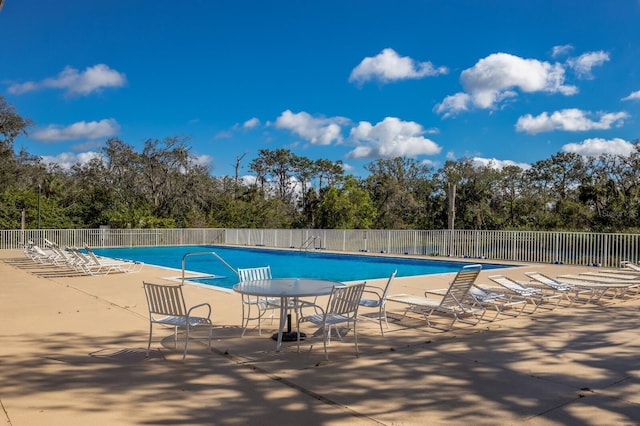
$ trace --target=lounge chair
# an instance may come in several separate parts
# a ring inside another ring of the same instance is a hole
[[[445,331],[450,330],[456,321],[459,321],[475,325],[483,318],[486,309],[482,306],[469,303],[468,294],[481,270],[481,265],[475,264],[473,265],[467,265],[460,269],[448,288],[439,300],[433,297],[429,297],[430,291],[425,292],[424,297],[405,294],[398,294],[388,296],[387,300],[407,305],[404,314],[408,312],[418,313],[424,315],[428,326]],[[431,321],[431,315],[440,314],[451,318],[451,322],[444,326]]]
[[[44,264],[53,263],[55,258],[56,260],[57,254],[50,249],[42,248],[34,243],[26,248],[24,252],[29,258],[38,263]]]
[[[153,324],[160,324],[172,327],[174,328],[174,347],[177,348],[177,336],[179,327],[186,330],[185,343],[183,355],[183,362],[186,357],[188,348],[191,329],[201,326],[205,326],[209,328],[208,340],[208,350],[211,351],[211,343],[213,328],[211,317],[211,305],[208,303],[201,303],[188,309],[186,307],[181,285],[163,285],[144,282],[143,285],[145,292],[148,305],[150,324],[148,345],[146,355],[148,358],[152,338]],[[191,313],[196,309],[207,310],[207,316],[196,316]]]
[[[67,247],[66,250],[73,256],[75,260],[72,264],[77,271],[90,275],[98,275],[107,274],[115,271],[118,272],[122,272],[115,265],[107,264],[102,264],[94,262],[89,256],[76,247]]]
[[[623,268],[632,270],[632,271],[640,273],[640,265],[638,265],[632,262],[628,261],[623,261],[622,260],[621,265]]]
[[[493,275],[488,277],[488,278],[512,293],[516,294],[533,304],[534,308],[530,313],[534,313],[541,306],[543,309],[554,310],[558,305],[563,295],[554,293],[550,294],[537,287],[527,286],[503,275]]]
[[[600,286],[602,288],[607,288],[601,296],[609,296],[612,298],[621,297],[630,292],[635,292],[637,295],[640,290],[640,281],[616,278],[601,277],[585,274],[567,274],[563,275],[559,275],[557,279],[575,284],[582,285]],[[608,292],[613,293],[609,295]]]
[[[496,312],[495,316],[487,321],[494,321],[500,314],[512,317],[518,317],[524,310],[527,304],[527,300],[516,295],[505,292],[496,291],[481,287],[474,284],[468,293],[473,303],[483,306],[485,308],[493,308]]]
[[[334,287],[329,297],[326,308],[320,306],[313,302],[301,300],[298,306],[297,333],[297,339],[298,353],[300,350],[300,323],[306,322],[310,322],[322,328],[323,332],[324,355],[326,360],[328,360],[327,346],[330,341],[332,328],[336,331],[337,336],[342,340],[342,336],[336,326],[345,323],[349,326],[353,323],[353,331],[355,343],[356,354],[358,357],[359,353],[357,330],[357,326],[358,310],[366,282],[350,285],[343,287]]]
[[[397,273],[396,269],[390,276],[385,286],[381,287],[366,285],[363,296],[359,303],[361,307],[370,308],[376,308],[375,317],[365,314],[361,314],[361,318],[374,319],[378,321],[380,325],[381,334],[384,336],[384,332],[382,324],[384,322],[388,329],[388,322],[386,312],[386,303],[391,284]]]
[[[580,301],[585,303],[598,301],[602,295],[607,290],[597,285],[595,286],[586,284],[578,284],[556,280],[539,272],[533,272],[525,272],[525,275],[538,284],[553,291],[563,295],[568,301],[570,306],[576,301]],[[587,295],[588,299],[584,300],[580,297],[583,295]]]
[[[87,245],[85,243],[84,247],[90,263],[107,268],[110,271],[133,273],[139,272],[143,268],[144,264],[143,262],[115,259],[96,255],[92,249]]]

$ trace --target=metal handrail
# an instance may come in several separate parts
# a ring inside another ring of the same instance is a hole
[[[301,252],[303,250],[307,251],[311,244],[311,243],[315,243],[316,239],[318,239],[321,237],[319,236],[311,236],[304,242],[303,243],[300,248]]]
[[[212,251],[208,251],[206,252],[190,252],[183,255],[182,260],[182,278],[181,285],[184,285],[185,275],[185,268],[186,258],[190,256],[203,255],[212,255],[238,276],[238,271],[235,269],[221,257],[216,253]]]

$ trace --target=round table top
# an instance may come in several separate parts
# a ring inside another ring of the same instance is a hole
[[[271,279],[247,281],[238,283],[233,286],[233,290],[240,293],[257,296],[274,297],[302,297],[326,295],[331,293],[333,287],[345,287],[343,283],[336,281],[308,278],[275,278]]]

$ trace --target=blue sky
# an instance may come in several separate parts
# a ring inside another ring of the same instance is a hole
[[[479,163],[528,165],[563,151],[588,155],[629,153],[640,132],[640,0],[449,0],[431,1],[327,0],[323,1],[207,0],[164,1],[6,0],[0,14],[0,92],[20,113],[36,122],[28,136],[18,138],[13,146],[65,166],[97,156],[108,137],[116,137],[140,150],[146,140],[175,136],[188,137],[194,158],[211,166],[212,175],[233,175],[236,158],[245,155],[241,174],[249,174],[248,163],[263,149],[286,148],[301,156],[344,161],[346,172],[365,177],[364,165],[379,158],[410,157],[438,168],[448,159],[474,158]]]

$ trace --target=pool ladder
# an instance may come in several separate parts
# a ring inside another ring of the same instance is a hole
[[[310,246],[313,244],[314,249],[320,248],[315,245],[316,240],[318,240],[321,242],[320,236],[311,236],[301,245],[300,250],[303,251],[308,251]]]
[[[221,257],[216,253],[212,251],[208,251],[204,252],[190,252],[183,255],[182,260],[182,278],[181,285],[184,285],[185,275],[185,265],[187,257],[201,255],[212,255],[223,264],[237,275],[238,275],[237,270],[235,269]]]

